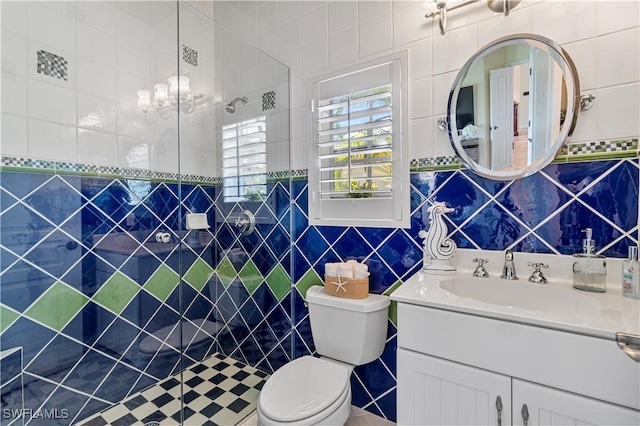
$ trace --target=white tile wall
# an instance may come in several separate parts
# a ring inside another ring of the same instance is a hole
[[[436,21],[424,19],[423,1],[348,1],[302,2],[300,8],[289,5],[286,20],[296,19],[295,10],[302,14],[302,43],[298,57],[290,59],[296,53],[289,50],[275,57],[292,67],[292,101],[294,108],[292,151],[294,169],[307,168],[306,145],[306,123],[303,112],[306,108],[306,81],[310,76],[351,65],[392,47],[394,51],[407,50],[409,54],[410,102],[410,157],[453,154],[446,133],[437,128],[436,119],[445,114],[450,87],[467,58],[481,47],[497,38],[513,33],[530,32],[541,34],[562,44],[572,56],[579,72],[582,89],[599,96],[594,107],[580,116],[573,138],[574,142],[601,138],[636,136],[640,133],[638,122],[639,38],[640,13],[637,1],[559,0],[525,0],[507,17],[493,13],[482,3],[449,13],[449,33],[441,35]],[[232,21],[223,18],[218,21],[224,25],[233,25]],[[277,37],[284,37],[285,32],[278,32]],[[281,0],[281,4],[292,2]]]
[[[190,2],[180,12],[190,22],[181,29],[181,36],[195,49],[210,53],[199,56],[202,66],[188,68],[195,85],[211,93],[211,105],[248,93],[259,95],[259,89],[276,79],[279,72],[264,59],[249,58],[234,39],[244,39],[291,67],[292,143],[293,169],[307,168],[306,80],[311,76],[347,66],[386,52],[408,50],[410,90],[410,157],[452,153],[445,134],[435,126],[436,119],[446,113],[449,87],[468,56],[488,42],[503,35],[518,32],[535,32],[561,43],[573,57],[579,71],[582,89],[598,96],[594,107],[580,116],[573,140],[636,136],[640,133],[638,104],[640,72],[640,12],[637,1],[557,0],[524,0],[507,18],[488,11],[483,3],[449,13],[449,34],[441,36],[436,21],[424,19],[423,1],[307,1],[271,0],[263,1]],[[177,167],[168,157],[166,146],[177,142],[178,135],[165,131],[176,125],[176,119],[150,127],[136,108],[136,89],[152,89],[153,84],[175,72],[175,29],[169,24],[176,7],[152,2],[94,2],[2,2],[2,91],[3,135],[2,154],[25,153],[36,158],[87,161],[87,144],[77,145],[100,137],[115,148],[108,153],[98,154],[95,161],[105,161],[115,155],[117,165],[129,164],[128,151],[145,145],[151,154],[148,167],[154,162],[165,168]],[[67,82],[35,73],[35,50],[45,49],[69,59],[69,78]],[[182,167],[191,172],[203,169],[198,159],[214,153],[196,139],[187,144],[193,151],[194,165],[183,162]],[[200,128],[188,133],[191,139],[214,135],[215,119],[189,124]],[[229,31],[211,33],[210,16]],[[45,130],[55,136],[55,143],[45,144]],[[216,50],[224,38],[225,51]],[[60,146],[63,140],[73,147]]]

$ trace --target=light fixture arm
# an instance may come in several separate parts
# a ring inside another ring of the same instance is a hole
[[[448,12],[476,3],[481,0],[464,0],[451,6],[447,6],[447,0],[428,0],[426,1],[436,3],[437,10],[428,12],[425,14],[425,18],[438,18],[439,27],[441,35],[445,35],[447,30],[448,20]],[[495,12],[504,14],[504,16],[509,16],[511,9],[519,4],[521,0],[488,0],[487,4],[490,9]]]

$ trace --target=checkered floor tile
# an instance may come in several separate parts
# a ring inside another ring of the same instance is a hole
[[[181,390],[184,398],[184,425],[195,426],[233,425],[238,423],[255,410],[257,398],[268,376],[263,372],[220,354],[215,354],[202,362],[195,364],[184,371],[181,379],[180,375],[173,376],[145,390],[106,410],[80,422],[78,426],[100,426],[109,425],[118,426],[149,425],[176,425],[180,424]]]

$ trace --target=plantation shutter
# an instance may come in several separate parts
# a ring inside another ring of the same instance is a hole
[[[403,131],[406,121],[402,107],[406,102],[406,81],[403,77],[402,54],[393,58],[362,66],[352,71],[337,73],[311,83],[312,109],[312,141],[309,173],[310,183],[310,222],[320,224],[371,226],[408,226],[408,197],[403,191],[408,192],[408,163]]]

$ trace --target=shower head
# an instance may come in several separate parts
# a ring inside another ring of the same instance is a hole
[[[236,112],[235,111],[235,106],[237,102],[241,102],[244,106],[248,101],[247,97],[238,97],[233,100],[227,104],[226,108],[225,108],[227,112],[232,113]]]

